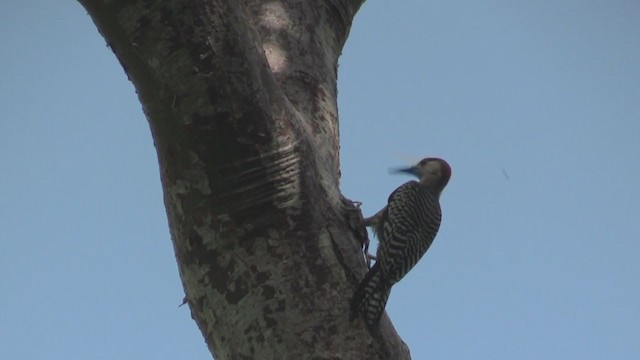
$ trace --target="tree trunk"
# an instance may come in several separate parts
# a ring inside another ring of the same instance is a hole
[[[133,82],[150,126],[158,156],[166,208],[179,270],[192,315],[215,359],[408,359],[410,354],[385,315],[378,331],[368,332],[362,320],[349,321],[349,301],[357,284],[366,271],[361,248],[366,237],[359,210],[339,194],[339,144],[337,100],[337,62],[355,14],[364,0],[292,0],[270,1],[246,0],[80,0]]]

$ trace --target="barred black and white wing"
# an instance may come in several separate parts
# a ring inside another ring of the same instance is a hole
[[[416,181],[411,181],[402,185],[391,194],[388,200],[387,208],[380,223],[379,236],[380,241],[377,252],[377,261],[386,279],[392,284],[396,283],[406,275],[417,263],[431,245],[438,231],[441,221],[441,210],[438,200]]]

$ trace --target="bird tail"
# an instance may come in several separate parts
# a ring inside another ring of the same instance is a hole
[[[350,317],[352,321],[361,314],[370,329],[376,327],[385,308],[388,298],[390,294],[391,286],[385,278],[377,262],[369,271],[359,285],[353,296],[351,303],[351,313]]]

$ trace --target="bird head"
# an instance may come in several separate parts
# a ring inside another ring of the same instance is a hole
[[[395,173],[407,173],[415,176],[419,179],[421,184],[425,186],[438,196],[439,196],[442,191],[447,184],[451,176],[451,169],[448,163],[442,159],[438,158],[424,158],[414,166],[406,168],[402,168],[394,170]]]

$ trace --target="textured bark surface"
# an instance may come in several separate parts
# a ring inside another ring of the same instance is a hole
[[[337,96],[337,62],[356,12],[363,0],[294,1],[182,0],[145,1],[103,0],[80,0],[135,86],[148,120],[158,154],[164,197],[178,266],[191,313],[216,359],[408,359],[410,354],[385,315],[378,333],[370,334],[360,319],[350,323],[348,305],[356,285],[366,271],[360,248],[365,235],[359,212],[339,192],[339,146]]]

